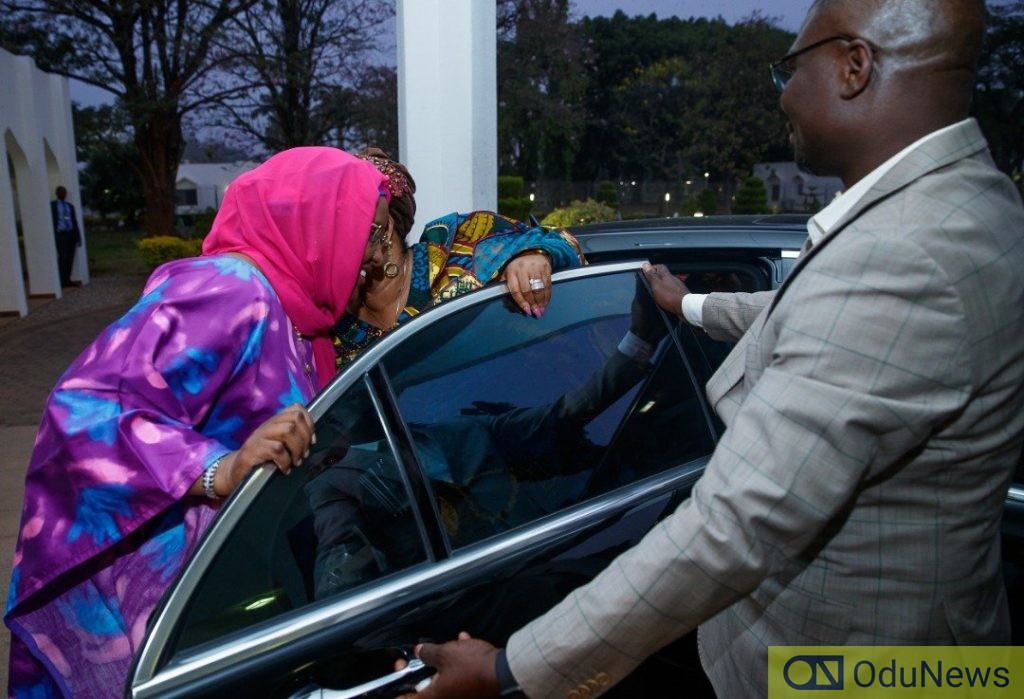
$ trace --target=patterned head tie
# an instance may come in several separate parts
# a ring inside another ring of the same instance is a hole
[[[392,197],[401,197],[413,191],[408,179],[404,173],[400,170],[392,160],[380,156],[365,154],[360,154],[356,157],[370,162],[382,173],[388,177],[387,187],[390,192]]]

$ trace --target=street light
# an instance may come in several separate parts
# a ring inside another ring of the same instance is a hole
[[[670,202],[671,200],[671,196],[669,192],[666,192],[664,196],[665,203],[666,202]]]
[[[710,175],[711,174],[707,171],[704,172],[705,185],[705,189],[707,189]]]

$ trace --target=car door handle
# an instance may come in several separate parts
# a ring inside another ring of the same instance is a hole
[[[298,692],[290,696],[289,699],[353,699],[394,686],[397,691],[399,686],[403,687],[401,694],[416,691],[415,684],[432,673],[432,669],[426,665],[418,658],[411,658],[405,668],[354,687],[343,689],[331,689],[307,686]]]

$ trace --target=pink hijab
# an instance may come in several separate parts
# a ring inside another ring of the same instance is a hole
[[[203,255],[239,252],[252,258],[269,281],[298,332],[312,339],[318,377],[322,388],[335,374],[335,352],[328,332],[344,311],[356,282],[379,196],[386,196],[386,179],[372,164],[338,149],[326,147],[300,147],[281,152],[232,182],[203,245]]]

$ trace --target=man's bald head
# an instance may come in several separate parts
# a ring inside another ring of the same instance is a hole
[[[825,21],[837,32],[862,37],[880,49],[879,61],[882,69],[895,75],[906,73],[939,77],[950,81],[946,87],[970,92],[973,87],[976,64],[982,47],[985,21],[985,0],[817,0],[812,7],[807,21]]]
[[[815,0],[793,46],[797,56],[790,65],[794,72],[780,99],[790,123],[796,157],[819,173],[840,175],[848,186],[890,157],[923,136],[968,117],[975,79],[975,69],[984,36],[985,3],[981,0]],[[823,42],[809,53],[800,53],[800,49]]]

